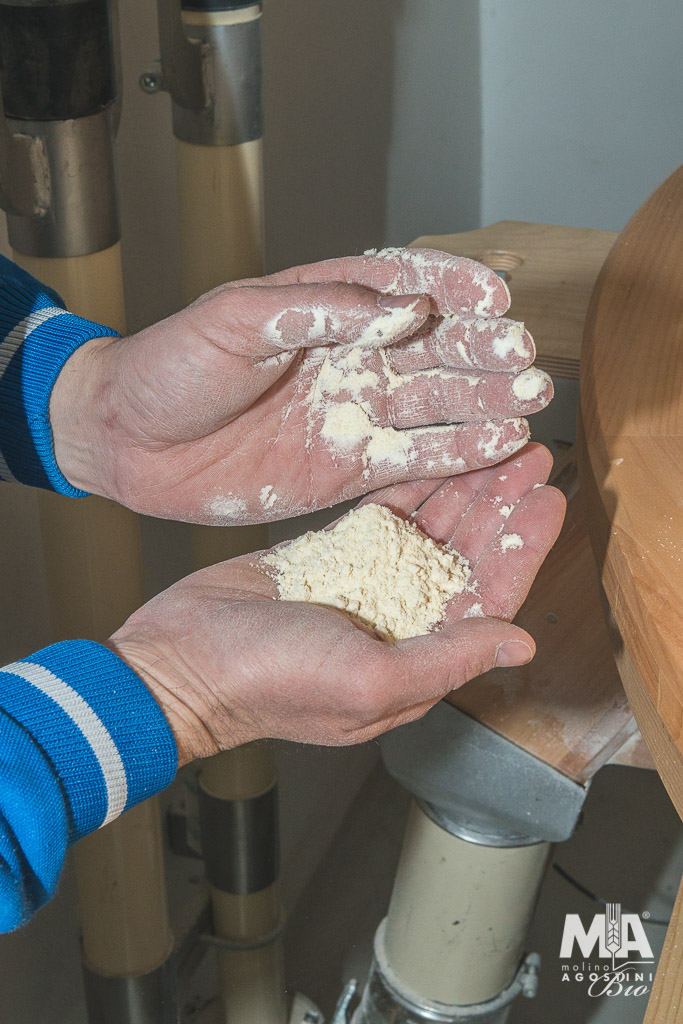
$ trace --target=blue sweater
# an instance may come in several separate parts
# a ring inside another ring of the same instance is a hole
[[[22,926],[55,892],[68,846],[170,784],[177,769],[177,750],[172,732],[158,704],[137,675],[109,649],[86,639],[56,644],[0,669],[0,933]],[[81,344],[95,337],[116,335],[115,331],[69,314],[59,296],[0,255],[0,479],[48,488],[78,498],[86,495],[69,484],[55,462],[48,410],[51,391],[63,364]],[[1,580],[3,586],[12,586],[12,580]]]

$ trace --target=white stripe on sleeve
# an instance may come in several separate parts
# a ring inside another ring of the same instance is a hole
[[[57,316],[68,315],[68,311],[60,307],[47,307],[32,312],[11,329],[0,343],[0,374],[4,372],[9,362],[25,339],[35,330],[47,321]]]
[[[126,804],[128,793],[127,779],[123,761],[112,737],[96,713],[70,685],[42,666],[26,662],[19,662],[0,668],[0,673],[12,673],[22,678],[55,702],[79,729],[95,755],[101,769],[107,793],[107,811],[100,828],[121,814]]]
[[[10,361],[24,340],[35,330],[48,320],[60,315],[66,315],[68,311],[58,307],[47,307],[31,313],[17,324],[0,342],[0,377],[5,371]],[[16,478],[11,472],[1,451],[0,452],[0,479],[9,482],[18,482]]]

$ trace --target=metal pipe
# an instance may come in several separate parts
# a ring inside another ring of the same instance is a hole
[[[226,3],[223,10],[183,9],[181,23],[186,33],[204,53],[203,78],[207,90],[203,107],[188,107],[174,98],[172,106],[178,172],[180,232],[183,255],[182,278],[183,302],[191,302],[201,293],[224,282],[263,274],[262,96],[261,91],[261,4],[233,9]]]
[[[263,274],[262,129],[261,70],[261,4],[191,1],[180,5],[179,0],[158,0],[162,70],[151,69],[141,77],[141,86],[150,92],[162,87],[171,93],[178,173],[183,303],[224,282]],[[228,1024],[285,1024],[286,1010],[281,930],[283,921],[278,892],[276,773],[268,745],[258,742],[221,754],[205,762],[200,778],[202,843],[212,898],[214,929],[219,958],[222,1011]],[[195,565],[199,568],[268,545],[267,527],[223,528],[195,527],[192,532]]]
[[[2,117],[6,135],[27,139],[44,156],[44,180],[30,182],[33,194],[47,197],[46,202],[13,210],[8,216],[8,232],[16,263],[59,292],[72,312],[125,332],[125,325],[114,157],[116,102],[109,4],[104,0],[85,0],[81,3],[0,3],[0,52],[3,56],[2,83],[9,120]],[[151,800],[79,843],[75,849],[88,1009],[91,1024],[175,1024],[177,1018],[170,956],[173,944],[168,918],[158,804]],[[42,491],[38,498],[54,641],[82,636],[104,641],[143,600],[139,520],[134,514],[110,501],[93,497],[80,502]]]
[[[429,1020],[446,1021],[476,1020],[502,1022],[507,1014],[507,1005],[524,987],[532,964],[523,965],[523,945],[550,851],[550,843],[538,842],[520,846],[488,846],[462,839],[434,822],[416,802],[412,804],[388,913],[376,936],[374,966],[361,1006],[353,1020],[358,1024],[408,1024]]]
[[[200,776],[200,806],[203,850],[212,899],[214,931],[217,939],[223,1013],[228,1024],[267,1024],[286,1021],[286,1008],[282,940],[283,916],[278,894],[277,777],[270,751],[266,743],[252,743],[206,760]]]

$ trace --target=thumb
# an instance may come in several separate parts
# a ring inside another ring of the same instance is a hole
[[[512,667],[528,663],[535,655],[535,643],[530,635],[515,625],[495,618],[470,618],[448,624],[435,633],[396,642],[389,650],[400,661],[401,677],[406,683],[410,679],[411,693],[415,702],[436,699],[495,667]]]
[[[421,295],[385,296],[362,286],[338,282],[274,286],[248,286],[220,291],[216,294],[222,329],[225,334],[225,344],[233,351],[239,346],[239,354],[259,359],[284,351],[333,344],[372,347],[383,347],[411,336],[426,320],[430,312],[430,299]]]

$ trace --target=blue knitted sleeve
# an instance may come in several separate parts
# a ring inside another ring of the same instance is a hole
[[[136,674],[108,648],[89,641],[70,641],[53,645],[19,662],[0,668],[0,932],[11,931],[26,922],[56,891],[67,846],[170,784],[177,769],[177,750],[173,734],[158,704]]]
[[[15,481],[54,490],[75,497],[82,497],[87,493],[71,486],[56,463],[49,419],[49,399],[57,377],[66,361],[80,345],[93,338],[107,336],[118,336],[116,331],[68,313],[59,296],[6,258],[0,255],[0,480]]]

